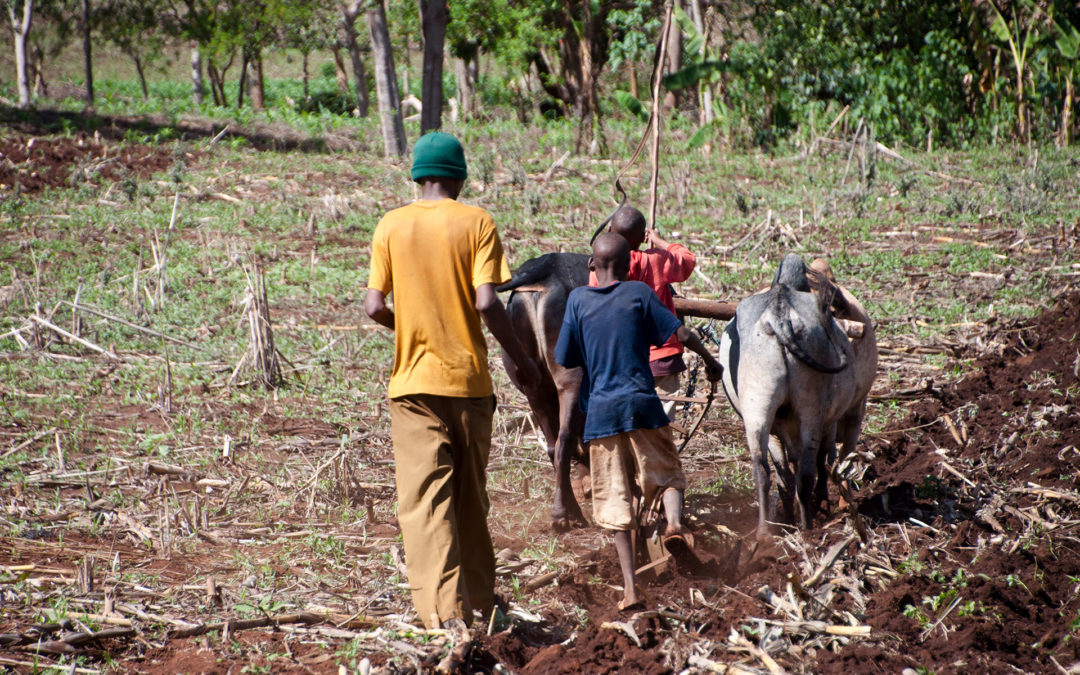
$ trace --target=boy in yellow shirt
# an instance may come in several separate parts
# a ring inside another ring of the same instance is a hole
[[[456,202],[468,173],[463,148],[454,136],[437,131],[423,136],[415,145],[411,177],[421,186],[421,199],[386,214],[374,231],[365,310],[372,319],[395,331],[395,359],[388,389],[398,502],[398,517],[403,536],[408,578],[416,608],[425,627],[462,630],[472,621],[474,612],[490,613],[494,599],[495,559],[487,523],[486,472],[495,404],[481,319],[509,356],[517,379],[535,383],[540,374],[514,335],[507,315],[493,288],[512,278],[493,220],[485,210]],[[393,309],[386,304],[386,296],[393,292]]]

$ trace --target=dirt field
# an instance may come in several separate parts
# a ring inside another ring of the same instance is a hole
[[[145,178],[168,168],[172,163],[171,153],[167,150],[141,145],[110,146],[102,143],[101,139],[81,132],[73,138],[27,138],[19,136],[6,136],[0,142],[0,193],[33,195],[49,188],[64,188],[77,186],[81,182],[116,182],[128,175]]]
[[[552,536],[547,518],[551,473],[534,443],[522,397],[502,385],[492,465],[492,524],[505,617],[479,633],[467,667],[470,672],[561,673],[601,672],[866,673],[1077,672],[1080,667],[1080,433],[1076,402],[1080,387],[1080,294],[1062,278],[1042,313],[1031,321],[996,317],[947,340],[885,339],[874,401],[895,406],[891,423],[865,434],[850,468],[855,503],[820,516],[813,530],[758,543],[753,535],[758,510],[746,485],[730,472],[746,463],[714,449],[720,442],[741,447],[742,429],[722,396],[685,458],[691,481],[687,510],[702,561],[697,570],[667,569],[647,583],[648,610],[627,616],[616,610],[618,569],[610,538],[592,527]],[[31,378],[0,381],[6,414],[0,432],[0,456],[27,459],[0,466],[0,608],[0,665],[22,673],[59,664],[80,672],[256,672],[423,671],[433,669],[448,649],[445,635],[420,632],[408,602],[396,520],[387,415],[377,394],[327,405],[316,387],[288,387],[273,395],[251,388],[236,394],[222,384],[235,364],[208,357],[185,364],[203,374],[178,388],[135,396],[127,374],[137,361],[165,371],[159,339],[108,358],[74,342],[25,330],[26,347],[0,353],[8,366],[82,368],[60,376],[65,392]],[[112,201],[126,176],[145,181],[181,162],[193,167],[213,160],[151,146],[113,143],[80,134],[35,139],[8,134],[0,145],[0,195],[30,195],[88,184]],[[334,345],[340,331],[354,354],[384,338],[364,325],[345,333],[343,314],[355,321],[356,298],[332,298],[310,303],[288,298],[270,308],[281,335],[312,324]],[[275,235],[273,254],[291,250],[303,263],[358,235],[341,228],[315,244],[301,233]],[[1023,264],[1039,268],[1048,252],[1077,245],[1077,224],[1063,223]],[[964,372],[935,382],[916,354],[944,354]],[[977,276],[947,285],[966,303],[992,293],[991,282]],[[9,311],[29,292],[30,281],[6,278],[0,278],[0,307]],[[982,219],[962,236],[977,241],[1012,238]],[[212,317],[185,338],[216,337],[234,317]],[[372,367],[351,362],[341,365],[346,380]],[[270,199],[275,191],[250,184],[247,195]],[[909,321],[907,316],[880,316],[880,325]],[[201,246],[209,234],[178,234]],[[24,230],[10,229],[2,240],[11,244]],[[919,304],[913,289],[904,311]]]

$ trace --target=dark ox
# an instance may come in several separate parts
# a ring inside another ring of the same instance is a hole
[[[578,400],[582,374],[581,369],[567,369],[555,363],[554,352],[570,291],[588,283],[588,254],[550,253],[527,261],[516,270],[512,280],[496,288],[500,292],[511,291],[506,308],[515,332],[527,353],[538,365],[541,377],[536,388],[525,388],[515,381],[515,386],[524,393],[547,445],[548,454],[556,469],[555,492],[551,514],[552,528],[562,530],[587,523],[570,487],[571,458],[585,459],[581,441],[584,428],[584,413],[579,409]]]
[[[785,257],[770,288],[743,300],[721,338],[720,361],[724,367],[723,384],[730,402],[743,419],[759,504],[759,535],[767,533],[770,516],[770,457],[777,472],[781,502],[787,522],[793,522],[796,498],[800,526],[810,528],[816,506],[827,498],[828,463],[835,461],[837,437],[843,442],[842,457],[853,451],[862,425],[866,399],[876,370],[877,354],[873,326],[861,305],[850,293],[831,284],[827,265],[810,273],[820,292],[812,292],[805,263],[797,254]],[[864,323],[862,338],[852,342],[834,319],[830,306],[834,308],[838,317]]]

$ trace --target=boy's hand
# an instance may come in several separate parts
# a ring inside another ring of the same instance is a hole
[[[714,358],[710,357],[705,363],[707,379],[711,382],[716,382],[721,378],[723,371],[721,364]]]
[[[646,242],[649,247],[664,249],[668,249],[669,243],[660,236],[658,230],[654,227],[646,228]]]

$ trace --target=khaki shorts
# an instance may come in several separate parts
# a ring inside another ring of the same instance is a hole
[[[656,429],[640,429],[590,441],[589,445],[593,504],[593,518],[600,527],[615,530],[630,530],[637,526],[634,497],[640,495],[645,505],[652,507],[667,489],[686,490],[686,481],[669,426]]]
[[[654,376],[655,391],[660,396],[676,396],[680,394],[680,373],[672,373],[674,374],[659,376]],[[663,400],[662,403],[665,414],[672,420],[677,405],[677,401]]]

